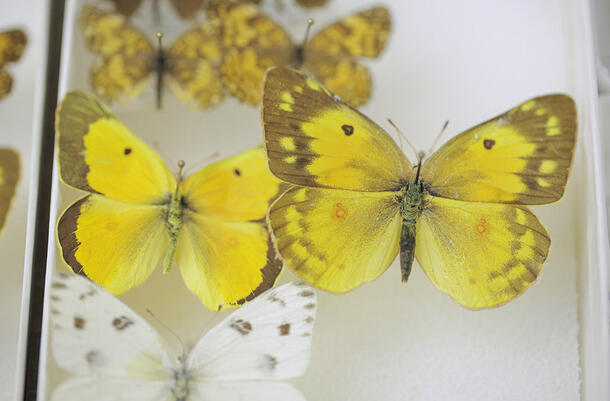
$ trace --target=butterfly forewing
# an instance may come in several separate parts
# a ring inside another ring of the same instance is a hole
[[[88,280],[78,276],[65,273],[54,275],[50,287],[50,308],[52,333],[51,348],[55,360],[60,367],[71,373],[73,377],[60,385],[53,395],[53,400],[66,401],[89,399],[95,400],[124,399],[142,400],[163,399],[169,395],[173,371],[177,366],[177,361],[168,351],[163,340],[147,322],[125,305]]]
[[[363,191],[390,191],[400,188],[412,175],[411,165],[403,153],[387,133],[375,123],[336,97],[319,83],[296,71],[286,68],[274,68],[268,71],[264,85],[262,109],[265,146],[271,172],[279,178],[292,184],[317,187],[336,188]]]
[[[291,378],[303,374],[308,364],[317,304],[315,291],[302,282],[294,282],[268,290],[251,302],[237,310],[207,333],[196,345],[188,357],[187,365],[196,380],[208,380],[222,382],[232,382],[256,380],[265,380],[270,381]]]
[[[575,102],[567,95],[548,95],[532,99],[512,109],[453,138],[430,157],[422,168],[422,180],[432,195],[458,200],[533,205],[544,204],[556,201],[562,197],[569,174],[576,139],[577,119]]]
[[[68,92],[58,107],[56,115],[56,128],[59,144],[59,157],[60,177],[67,184],[79,189],[100,194],[122,202],[152,205],[167,202],[170,193],[175,191],[175,178],[158,155],[119,121],[114,116],[101,102],[94,97],[79,91]]]

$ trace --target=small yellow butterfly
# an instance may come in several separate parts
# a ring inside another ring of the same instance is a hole
[[[69,207],[58,220],[57,233],[64,259],[74,272],[84,274],[114,294],[120,294],[145,281],[163,258],[164,273],[168,273],[175,257],[187,287],[210,309],[241,304],[273,286],[282,267],[273,250],[264,220],[268,204],[280,192],[280,182],[268,172],[262,148],[256,148],[210,165],[183,180],[182,168],[175,178],[158,155],[132,133],[97,99],[82,92],[68,92],[57,109],[56,128],[58,136],[60,177],[65,184],[90,193]]]
[[[428,158],[414,167],[391,138],[382,128],[338,98],[316,81],[299,72],[285,68],[272,68],[266,74],[262,104],[265,148],[270,169],[278,178],[295,185],[273,203],[268,213],[268,220],[275,246],[281,257],[298,275],[313,285],[335,293],[343,293],[379,277],[390,265],[399,251],[403,281],[407,280],[414,257],[436,287],[466,307],[476,309],[499,306],[522,293],[535,282],[548,255],[550,239],[544,227],[526,205],[542,205],[559,200],[563,195],[571,164],[576,137],[576,106],[567,95],[547,95],[530,100],[453,138]]]
[[[201,108],[216,106],[224,98],[224,88],[220,82],[217,67],[221,55],[215,27],[210,23],[205,23],[185,32],[167,49],[162,48],[160,35],[158,47],[153,46],[143,33],[136,28],[121,14],[104,10],[92,5],[85,5],[80,16],[80,24],[89,50],[100,56],[99,61],[90,68],[90,85],[98,96],[107,102],[121,102],[138,96],[147,86],[152,76],[156,76],[157,109],[161,107],[162,90],[165,80],[180,100]]]
[[[25,34],[22,30],[17,29],[1,32],[0,33],[0,99],[1,99],[8,95],[12,88],[13,80],[11,76],[5,68],[8,63],[18,61],[22,56],[27,42],[27,38]]]
[[[15,192],[16,186],[19,179],[20,171],[20,166],[19,155],[13,150],[6,148],[0,148],[0,231],[4,226]]]
[[[251,4],[242,4],[235,7],[228,7],[219,11],[220,39],[224,51],[220,68],[221,77],[230,93],[242,101],[255,105],[260,102],[262,82],[266,68],[283,65],[304,69],[319,79],[325,85],[351,104],[358,105],[365,103],[370,97],[372,82],[370,74],[366,67],[357,60],[362,57],[376,58],[385,47],[391,27],[391,23],[388,10],[382,7],[373,8],[346,17],[328,26],[301,45],[295,45],[285,31],[255,5]]]

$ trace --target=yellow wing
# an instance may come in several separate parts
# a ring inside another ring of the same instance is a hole
[[[175,179],[158,155],[119,121],[111,113],[101,102],[94,97],[78,91],[68,92],[58,107],[56,117],[56,128],[59,145],[59,160],[60,176],[63,182],[75,188],[102,195],[123,202],[153,205],[167,200],[176,187]]]
[[[215,310],[221,306],[234,306],[249,300],[273,286],[281,270],[282,264],[276,257],[270,241],[264,218],[270,202],[274,200],[280,190],[280,182],[268,172],[262,148],[255,148],[208,166],[186,179],[181,187],[184,206],[184,221],[176,251],[176,259],[188,288],[196,294],[208,308]]]
[[[0,32],[0,99],[9,94],[12,88],[13,80],[11,76],[4,68],[8,62],[16,62],[22,57],[27,41],[27,37],[23,31],[18,29],[8,31]]]
[[[577,119],[575,103],[568,95],[547,95],[530,100],[453,138],[427,160],[422,167],[421,178],[432,195],[465,201],[492,202],[534,205],[553,202],[562,198],[569,173],[576,139]]]
[[[396,257],[402,222],[400,208],[392,192],[359,192],[342,190],[293,187],[281,196],[270,208],[268,218],[276,249],[288,266],[299,276],[314,286],[336,293],[346,292],[377,278],[385,271]]]
[[[426,205],[417,223],[415,255],[421,267],[438,289],[448,294],[463,306],[473,309],[489,308],[501,305],[522,293],[535,282],[540,273],[549,251],[550,239],[545,229],[527,207],[501,204],[465,202],[429,196],[425,200]]]
[[[20,162],[18,153],[13,150],[5,148],[0,148],[0,231],[4,226],[11,203],[14,196],[16,187],[20,174]]]
[[[189,209],[194,210],[206,216],[213,216],[229,222],[238,222],[264,220],[270,202],[279,195],[281,182],[270,173],[267,167],[264,153],[262,148],[255,148],[204,167],[198,172],[188,177],[181,186],[181,191],[184,195]]]
[[[358,62],[356,58],[361,57],[377,58],[385,47],[391,28],[391,21],[388,9],[381,7],[376,7],[344,18],[325,28],[315,35],[306,45],[304,69],[314,75],[328,89],[342,98],[351,105],[356,107],[366,102],[370,97],[372,82],[370,74],[366,67]]]
[[[195,28],[188,30],[177,39],[168,50],[167,65],[169,84],[176,95],[181,101],[192,104],[198,107],[205,108],[217,105],[224,98],[224,88],[220,81],[218,66],[221,56],[217,33],[212,24],[208,22]]]
[[[262,106],[262,116],[265,147],[271,172],[281,179],[292,184],[305,186],[335,188],[362,191],[385,191],[397,189],[406,183],[412,174],[411,164],[387,133],[372,121],[339,99],[317,82],[301,73],[284,67],[277,67],[268,71],[264,86]]]
[[[156,267],[168,248],[168,238],[164,215],[165,210],[164,206],[148,205],[135,205],[113,200],[97,195],[90,195],[79,200],[69,207],[61,216],[57,228],[58,241],[61,247],[64,260],[75,273],[83,274],[100,285],[113,294],[118,295],[145,281]]]
[[[385,47],[391,30],[391,21],[389,11],[383,7],[375,7],[346,17],[328,26],[316,34],[306,45],[306,52],[316,52],[329,56],[377,58]]]
[[[219,19],[221,26],[221,43],[226,50],[220,68],[222,80],[231,94],[242,101],[255,105],[260,102],[262,83],[265,72],[270,66],[287,64],[290,60],[291,52],[293,48],[291,39],[284,30],[254,4],[245,3],[234,7],[229,7],[219,14]]]
[[[94,91],[106,102],[123,101],[124,97],[131,98],[138,96],[148,83],[154,67],[155,50],[144,34],[134,27],[120,14],[106,11],[91,5],[85,5],[81,11],[80,24],[88,49],[92,52],[100,56],[100,60],[90,69],[90,84]]]

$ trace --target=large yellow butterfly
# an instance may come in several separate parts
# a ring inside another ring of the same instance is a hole
[[[13,80],[10,74],[4,69],[9,62],[17,62],[22,56],[27,42],[27,38],[25,34],[22,30],[17,29],[1,32],[0,33],[0,100],[9,94],[12,88]]]
[[[273,286],[282,266],[274,254],[264,220],[268,204],[279,192],[280,182],[268,172],[262,148],[256,148],[210,165],[183,180],[182,167],[175,178],[159,156],[133,134],[97,99],[82,92],[68,92],[57,109],[56,128],[58,136],[60,177],[65,184],[90,193],[73,204],[59,218],[57,232],[64,259],[74,272],[84,274],[114,294],[120,294],[145,281],[163,258],[164,273],[168,273],[175,257],[187,287],[210,309],[241,304]]]
[[[143,33],[129,23],[123,15],[101,9],[92,5],[85,5],[80,16],[80,23],[89,50],[100,56],[100,60],[90,69],[90,84],[98,96],[107,102],[123,101],[138,96],[147,85],[153,75],[156,75],[157,108],[161,107],[162,90],[165,79],[178,98],[184,102],[203,108],[211,107],[219,103],[224,97],[224,89],[220,82],[217,67],[221,55],[217,37],[216,30],[211,23],[205,23],[185,32],[167,49],[153,46]]]
[[[548,255],[550,239],[544,227],[525,205],[539,205],[557,201],[562,197],[570,169],[576,137],[576,111],[574,101],[566,95],[547,95],[530,100],[453,138],[425,161],[414,167],[383,129],[335,96],[320,84],[301,73],[285,68],[273,68],[266,75],[262,105],[265,147],[270,169],[278,178],[295,185],[273,203],[267,215],[275,245],[281,257],[299,276],[315,286],[336,293],[343,293],[377,278],[387,269],[400,250],[402,278],[407,280],[414,257],[436,287],[466,307],[476,309],[498,306],[520,294],[535,282]]]
[[[17,183],[19,179],[20,169],[19,155],[13,150],[6,148],[0,148],[0,231],[4,226],[8,212],[14,196]]]
[[[285,31],[255,5],[251,4],[243,4],[235,7],[229,7],[219,12],[221,29],[220,38],[224,51],[220,71],[222,79],[230,93],[245,102],[255,105],[260,102],[262,83],[265,70],[273,65],[285,65],[303,69],[311,73],[330,89],[350,103],[356,105],[362,104],[369,99],[372,85],[370,73],[365,66],[358,62],[358,58],[363,57],[376,58],[384,48],[391,28],[389,12],[382,6],[351,15],[324,28],[304,44],[295,45]]]

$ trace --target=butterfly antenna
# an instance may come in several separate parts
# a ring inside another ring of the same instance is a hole
[[[160,145],[158,141],[153,141],[153,145],[158,153],[161,154],[164,159],[169,161],[168,165],[176,165],[177,163],[166,153],[164,151]]]
[[[181,347],[182,351],[182,356],[185,357],[186,355],[186,348],[181,338],[169,327],[158,318],[157,317],[151,310],[147,309],[146,308],[146,312],[150,314],[153,319],[162,327],[175,337],[178,341]]]
[[[428,153],[431,154],[432,154],[442,135],[445,131],[448,126],[449,122],[449,120],[446,120],[443,126],[432,145]]]
[[[310,33],[312,25],[313,27],[314,21],[312,18],[308,18],[307,23],[307,27],[305,33],[304,39],[303,40],[302,45],[304,48],[308,40]]]
[[[387,118],[387,120],[393,127],[397,132],[399,136],[399,139],[401,143],[401,150],[402,148],[402,139],[406,140],[405,141],[413,152],[417,159],[418,157],[418,153],[414,146],[412,145],[408,139],[397,126],[390,118]]]
[[[306,45],[308,40],[312,25],[314,24],[314,20],[312,18],[308,18],[307,23],[308,24],[305,33],[303,41],[300,45],[296,47],[294,58],[294,63],[296,68],[300,68],[305,61],[305,53]]]
[[[193,170],[195,170],[206,164],[212,160],[216,159],[220,154],[219,152],[214,152],[195,163],[188,169],[190,170],[185,170],[185,175],[189,173]]]

